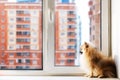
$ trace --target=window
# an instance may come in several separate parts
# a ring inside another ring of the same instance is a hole
[[[22,53],[16,53],[17,56],[22,56]]]
[[[2,4],[0,4],[0,22],[1,20],[0,26],[1,24],[0,28],[4,28],[2,29],[0,29],[0,49],[0,55],[1,55],[3,51],[5,53],[5,57],[4,58],[0,58],[1,61],[1,59],[5,60],[4,63],[4,67],[3,65],[1,69],[10,70],[8,69],[17,70],[27,69],[32,70],[34,66],[34,70],[39,69],[37,70],[42,70],[43,63],[41,62],[43,61],[42,58],[42,48],[43,44],[42,39],[43,41],[42,30],[42,16],[43,10],[42,6],[43,6],[42,2],[44,1],[40,0],[6,0],[3,2],[2,0]],[[33,33],[32,26],[32,25],[37,26],[37,29],[33,31],[36,32],[37,32],[37,35],[36,41],[39,41],[34,43],[33,41],[30,40],[34,37],[33,35],[36,35],[36,34],[34,34],[31,36],[32,31]],[[38,61],[39,59],[39,66],[34,65],[30,64],[33,63],[30,61],[37,58]],[[34,16],[38,18],[36,21],[36,22],[39,22],[35,24],[31,22],[31,17]],[[33,57],[31,56],[33,52],[39,54],[39,56],[35,58],[31,58]],[[37,49],[31,49],[32,44],[33,45],[36,45],[34,48],[37,46]],[[35,12],[35,14],[31,14],[31,12]]]
[[[9,57],[14,57],[14,53],[9,53]]]
[[[26,57],[30,56],[30,53],[29,52],[25,52],[24,51],[23,56]]]
[[[35,66],[37,64],[37,60],[33,60],[32,62]]]
[[[74,15],[75,13],[75,11],[68,11],[69,16],[70,15]]]
[[[26,64],[30,64],[30,60],[28,59],[26,59],[25,62]]]
[[[25,21],[30,21],[30,18],[29,17],[25,17],[24,20]]]
[[[5,22],[5,19],[3,18],[2,17],[1,22]]]
[[[30,39],[28,38],[23,39],[21,38],[17,38],[16,42],[22,42],[26,43],[30,42]]]
[[[23,11],[16,11],[17,14],[23,14],[25,12]]]
[[[29,11],[25,10],[26,11],[22,10],[18,10],[17,9],[16,14],[20,15],[25,14],[30,14]]]
[[[9,32],[10,35],[13,35],[15,33],[13,32]]]
[[[3,11],[1,11],[1,15],[5,15],[5,12]]]
[[[11,65],[14,65],[14,60],[9,60],[9,64]]]
[[[14,21],[14,18],[10,18],[10,21]]]
[[[20,21],[24,21],[24,18],[18,18],[15,20]]]
[[[7,46],[9,47],[8,50],[14,50],[14,46],[12,45]]]
[[[1,7],[0,12],[3,11],[5,15],[0,15],[1,19],[0,22],[4,17],[4,22],[0,23],[1,27],[4,26],[4,29],[0,29],[0,33],[1,35],[4,31],[4,37],[0,37],[0,42],[1,42],[0,46],[4,46],[4,49],[0,48],[0,54],[4,52],[6,57],[2,60],[5,65],[0,66],[1,71],[3,69],[8,71],[9,72],[5,74],[9,74],[15,75],[16,70],[22,70],[24,71],[18,71],[17,75],[45,75],[49,74],[54,75],[54,74],[59,75],[60,73],[63,74],[72,74],[77,73],[75,74],[84,73],[81,69],[79,60],[80,60],[79,48],[81,44],[85,41],[89,41],[96,45],[98,49],[102,50],[104,53],[108,52],[108,37],[109,33],[103,32],[109,30],[108,23],[108,11],[107,7],[108,3],[108,0],[91,0],[98,4],[89,4],[89,0],[13,0],[15,1],[9,0],[5,0],[0,6]],[[11,68],[14,71],[11,73],[10,74]],[[100,7],[96,9],[96,5]],[[3,44],[2,42],[2,38],[4,39]],[[93,6],[95,7],[93,10]],[[105,40],[102,39],[107,39]]]
[[[32,53],[32,57],[37,57],[37,53]]]
[[[23,49],[28,49],[29,50],[30,49],[30,45],[23,45]]]
[[[26,25],[28,24],[24,25],[23,24],[23,28],[30,28],[30,25]]]
[[[18,31],[17,30],[16,35],[21,36],[29,36],[30,35],[30,31]]]

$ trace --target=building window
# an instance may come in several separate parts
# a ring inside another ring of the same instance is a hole
[[[75,36],[77,34],[74,32],[68,32],[68,36]]]
[[[13,32],[9,32],[10,35],[13,35],[15,33]]]
[[[9,53],[9,57],[14,57],[14,53]]]
[[[12,45],[10,45],[9,48],[9,50],[14,50],[14,46]]]
[[[22,49],[22,46],[17,44],[16,46],[16,50]]]
[[[68,25],[68,29],[75,29],[75,25]]]
[[[31,48],[31,50],[37,50],[37,45],[32,45]]]
[[[22,42],[26,43],[30,42],[30,39],[28,38],[22,39],[24,38],[18,38],[17,37],[16,42]]]
[[[25,66],[25,69],[30,69],[30,66]]]
[[[76,39],[68,39],[68,42],[76,42]]]
[[[1,52],[1,57],[4,57],[5,55],[5,53],[3,52]]]
[[[16,69],[21,70],[23,69],[23,66],[16,66]]]
[[[30,49],[30,45],[23,45],[23,49]]]
[[[30,18],[29,17],[25,17],[24,20],[26,21],[30,21]]]
[[[22,59],[17,59],[16,62],[17,63],[21,64],[22,63]]]
[[[3,60],[1,60],[1,65],[5,65],[5,61]]]
[[[24,14],[30,14],[30,11],[26,11],[28,10],[24,11]]]
[[[70,59],[69,60],[68,58],[67,63],[71,64],[69,63],[74,63],[74,60]]]
[[[17,56],[22,56],[22,53],[18,52],[20,53],[16,53]]]
[[[9,60],[9,64],[12,65],[14,64],[14,60]]]
[[[30,56],[30,53],[28,52],[24,52],[23,55],[25,57]]]
[[[5,46],[3,45],[1,45],[1,50],[4,50],[5,48]]]
[[[11,29],[15,27],[12,25],[9,26]]]
[[[16,35],[26,36],[29,36],[30,35],[30,31],[18,31],[17,30]]]
[[[26,59],[25,62],[26,64],[30,64],[30,60],[28,59]]]
[[[3,18],[1,18],[1,22],[5,22],[5,19]]]
[[[26,24],[27,25],[23,25],[23,28],[30,28],[30,25]]]
[[[19,22],[20,21],[24,21],[24,18],[18,18],[15,20]]]
[[[17,14],[23,14],[25,12],[23,11],[16,11]]]
[[[32,57],[37,57],[37,53],[32,53]]]
[[[75,11],[68,11],[68,14],[73,15],[75,15]]]
[[[32,39],[33,42],[37,42],[37,39]]]
[[[3,25],[1,25],[1,29],[4,29],[6,27]]]
[[[5,11],[1,11],[1,14],[2,16],[5,15]]]
[[[68,53],[67,56],[75,56],[75,53]]]
[[[14,18],[10,18],[10,21],[14,21]]]
[[[5,39],[1,39],[1,43],[5,43]]]
[[[15,12],[13,11],[9,11],[10,14],[13,14]]]
[[[37,64],[37,60],[33,60],[32,63],[32,64],[36,65]]]
[[[75,20],[75,18],[67,18],[68,22],[74,22]]]
[[[22,28],[22,25],[16,25],[17,28]]]
[[[69,44],[68,49],[73,49],[73,51],[76,47],[74,45],[70,45]]]
[[[30,32],[29,31],[25,31],[24,33],[23,31],[23,35],[30,35]]]

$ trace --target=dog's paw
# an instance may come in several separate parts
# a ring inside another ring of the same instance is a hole
[[[92,78],[95,76],[86,74],[83,76],[87,77]]]
[[[103,75],[99,75],[98,78],[107,78]]]
[[[91,75],[85,74],[84,77],[89,77]]]

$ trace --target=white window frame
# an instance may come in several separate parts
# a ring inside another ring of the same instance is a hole
[[[54,0],[43,0],[43,15],[44,13],[43,18],[43,70],[0,70],[0,73],[2,73],[2,75],[82,75],[84,73],[82,69],[79,67],[55,67],[54,60],[54,43],[55,45],[54,40],[54,15],[53,17],[54,13],[54,6],[53,4],[55,3]],[[101,16],[102,14],[102,25],[101,23],[102,29],[101,33],[102,37],[102,49],[103,53],[106,53],[104,54],[109,55],[110,49],[109,51],[110,47],[110,27],[109,23],[110,21],[109,19],[110,15],[109,10],[110,12],[109,8],[110,10],[109,6],[110,2],[109,0],[102,0],[102,4],[101,2],[102,7],[101,12],[102,12]]]

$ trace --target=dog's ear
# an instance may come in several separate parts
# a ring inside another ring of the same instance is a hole
[[[88,46],[90,45],[86,42],[84,43],[86,48],[90,47]]]

